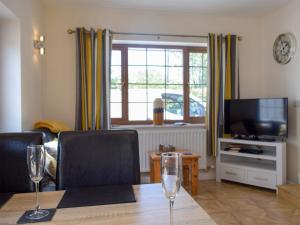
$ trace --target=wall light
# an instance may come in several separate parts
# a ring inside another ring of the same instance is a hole
[[[45,38],[42,34],[39,38],[39,40],[35,40],[33,41],[34,45],[34,48],[39,50],[40,54],[40,55],[44,55],[45,53]]]

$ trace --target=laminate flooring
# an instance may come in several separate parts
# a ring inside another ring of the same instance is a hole
[[[199,181],[198,190],[198,195],[194,196],[193,197],[210,216],[215,220],[218,225],[300,225],[300,208],[298,208],[287,201],[278,198],[275,191],[236,183],[226,182],[219,183],[214,181]]]

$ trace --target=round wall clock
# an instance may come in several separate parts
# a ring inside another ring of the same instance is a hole
[[[296,39],[294,35],[295,34],[289,33],[282,33],[284,34],[280,34],[276,39],[274,43],[273,50],[273,54],[274,58],[277,62],[281,64],[285,64],[289,63],[294,56],[296,51],[297,45]]]

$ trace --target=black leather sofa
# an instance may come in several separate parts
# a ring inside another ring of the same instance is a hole
[[[58,141],[59,145],[58,151],[57,180],[56,189],[63,189],[67,187],[97,186],[111,184],[140,184],[140,178],[139,152],[138,143],[138,135],[136,131],[130,130],[108,130],[106,131],[87,131],[61,132]],[[30,192],[34,191],[34,187],[28,175],[27,162],[27,146],[31,144],[42,144],[56,137],[47,131],[39,129],[33,132],[13,133],[0,133],[0,193],[11,192]],[[49,183],[46,177],[42,182],[40,191],[51,191],[55,190],[55,183]]]
[[[43,144],[42,134],[38,132],[24,132],[22,133],[4,133],[0,134],[0,193],[13,192],[17,193],[20,192],[30,192],[34,191],[34,186],[28,175],[27,160],[27,145],[39,145]]]

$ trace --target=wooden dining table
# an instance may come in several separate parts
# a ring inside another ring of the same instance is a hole
[[[144,184],[142,185],[134,185],[133,188],[136,199],[136,202],[130,203],[103,205],[57,209],[55,214],[51,221],[45,222],[35,223],[41,225],[127,225],[169,225],[169,200],[164,196],[161,184]],[[217,225],[213,220],[182,187],[175,200],[174,209],[174,225]],[[25,193],[23,194],[14,194],[0,209],[0,225],[7,225],[16,224],[18,220],[25,211],[33,208],[35,204],[35,193]],[[56,208],[64,194],[64,191],[56,191],[52,192],[44,192],[40,193],[40,202],[41,208]]]

